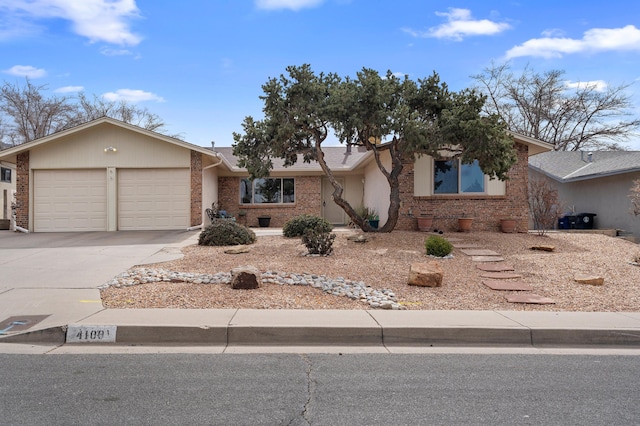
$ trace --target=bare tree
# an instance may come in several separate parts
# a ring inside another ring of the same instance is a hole
[[[558,191],[546,180],[542,178],[534,178],[529,180],[528,202],[531,215],[533,220],[534,228],[539,236],[544,236],[547,230],[553,229],[562,211],[562,206],[558,195]]]
[[[27,78],[26,83],[22,86],[5,82],[0,89],[0,140],[8,145],[17,145],[103,117],[109,117],[153,131],[166,134],[165,123],[158,115],[151,113],[148,109],[123,101],[118,102],[108,101],[95,95],[91,98],[81,92],[77,97],[63,96],[47,96],[45,92],[48,89],[46,85],[36,86]],[[168,135],[175,138],[181,138],[181,135]]]
[[[493,64],[482,73],[471,77],[477,81],[477,89],[486,95],[488,99],[484,109],[486,113],[500,115],[512,131],[553,144],[556,150],[574,151],[589,149],[603,149],[616,150],[625,149],[620,144],[631,138],[640,127],[640,119],[632,117],[630,110],[633,106],[629,95],[625,93],[629,85],[609,87],[603,90],[595,84],[586,83],[569,86],[563,78],[564,71],[552,70],[539,74],[527,66],[519,77],[511,71],[508,63],[500,65]]]
[[[147,130],[164,133],[165,123],[158,115],[151,113],[148,109],[123,101],[118,102],[112,101],[108,101],[101,97],[94,95],[91,99],[83,92],[78,94],[77,103],[77,115],[75,118],[76,123],[79,124],[103,117],[109,117],[131,124],[141,127]]]
[[[630,198],[632,206],[631,209],[631,213],[635,216],[640,216],[640,179],[634,180],[628,196]]]
[[[68,97],[58,96],[44,97],[41,92],[47,89],[46,85],[35,87],[27,77],[25,85],[21,87],[17,84],[4,83],[0,91],[0,112],[10,120],[5,120],[3,128],[5,140],[9,145],[15,145],[46,136],[66,128],[74,115],[75,109]]]

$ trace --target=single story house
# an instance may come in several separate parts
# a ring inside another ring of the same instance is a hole
[[[556,151],[537,154],[529,158],[529,178],[542,178],[550,182],[558,191],[559,198],[567,213],[593,213],[597,215],[594,219],[595,227],[617,229],[624,231],[636,237],[640,237],[640,219],[631,213],[631,202],[628,196],[634,180],[640,179],[640,151],[595,151],[591,152],[571,151]]]
[[[279,227],[292,217],[305,213],[323,216],[335,224],[348,224],[348,216],[330,199],[333,189],[317,164],[300,162],[286,169],[276,161],[270,178],[250,182],[246,169],[239,168],[230,148],[201,147],[105,117],[0,152],[0,161],[15,165],[17,213],[16,226],[34,232],[144,230],[183,229],[207,224],[206,209],[214,203],[249,226],[257,226],[259,216],[271,215],[271,226]],[[550,150],[551,145],[523,136],[513,134],[519,162],[510,170],[508,181],[489,180],[476,165],[459,165],[457,161],[437,160],[424,156],[405,162],[401,180],[401,207],[397,230],[417,230],[417,217],[425,213],[434,217],[434,227],[455,230],[459,216],[474,217],[474,230],[497,230],[500,218],[509,217],[517,219],[519,230],[526,230],[528,221],[527,192],[527,167],[529,155]],[[386,221],[390,190],[370,151],[355,147],[350,150],[339,146],[324,148],[326,158],[336,177],[344,186],[344,196],[354,207],[366,206],[379,212],[381,224]],[[391,160],[383,155],[383,161],[389,164]]]

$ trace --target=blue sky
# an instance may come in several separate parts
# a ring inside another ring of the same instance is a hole
[[[27,75],[37,85],[47,84],[50,91],[72,96],[80,90],[112,100],[127,100],[148,108],[167,123],[169,133],[179,133],[186,141],[206,147],[213,139],[218,147],[232,145],[232,132],[241,130],[241,123],[246,114],[261,118],[261,84],[285,71],[286,66],[309,63],[314,70],[352,76],[363,67],[409,75],[413,80],[435,72],[456,91],[472,85],[472,76],[496,61],[510,60],[513,71],[519,71],[528,64],[536,71],[562,69],[569,83],[598,82],[599,86],[633,84],[629,90],[636,108],[633,113],[640,116],[640,1],[561,0],[513,1],[335,0],[0,0],[0,80],[22,83]],[[640,151],[640,137],[627,146]]]

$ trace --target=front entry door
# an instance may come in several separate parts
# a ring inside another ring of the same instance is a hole
[[[334,189],[328,178],[323,178],[322,183],[322,214],[324,218],[334,225],[343,225],[345,222],[345,214],[343,209],[332,200],[332,194]],[[344,178],[336,178],[337,181],[344,187]]]

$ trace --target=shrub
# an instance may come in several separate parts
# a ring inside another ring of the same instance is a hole
[[[446,256],[452,252],[453,248],[452,244],[444,238],[439,236],[431,236],[425,240],[425,247],[427,255],[431,255],[437,257],[442,257]]]
[[[316,230],[307,230],[302,238],[302,242],[306,247],[309,254],[330,255],[333,250],[332,245],[337,235],[326,232],[320,232]]]
[[[254,243],[256,239],[255,233],[247,227],[240,225],[233,221],[226,219],[214,219],[212,224],[206,227],[199,235],[198,245],[215,246],[241,245]]]
[[[332,225],[325,219],[320,217],[307,214],[303,214],[292,218],[285,223],[283,227],[283,236],[290,238],[303,236],[307,230],[313,230],[322,233],[322,232],[326,233],[332,231]]]

